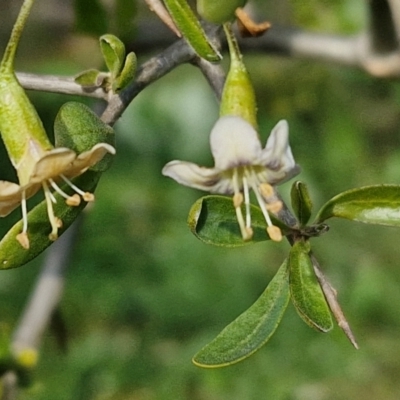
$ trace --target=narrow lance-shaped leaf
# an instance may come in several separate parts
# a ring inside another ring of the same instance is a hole
[[[291,202],[293,210],[298,219],[301,226],[305,226],[308,222],[311,216],[312,208],[312,202],[307,189],[307,187],[303,182],[297,181],[292,185],[291,192]]]
[[[231,198],[215,195],[209,195],[201,198],[194,203],[188,215],[188,224],[193,234],[202,241],[206,243],[218,246],[233,247],[242,246],[251,243],[268,240],[270,239],[266,231],[266,222],[261,210],[257,207],[251,204],[251,210],[253,235],[250,241],[244,241],[241,234],[234,208]],[[279,227],[284,235],[292,230],[271,214],[270,216],[274,225]]]
[[[288,270],[288,264],[286,259],[274,277],[269,284],[266,289],[255,303],[222,331],[212,342],[207,345],[194,356],[193,361],[197,366],[208,368],[214,368],[228,366],[238,362],[248,357],[262,347],[269,339],[275,331],[279,324],[286,309],[289,299]]]
[[[301,318],[310,326],[322,332],[326,332],[332,329],[333,325],[331,314],[324,295],[315,275],[314,269],[309,255],[310,249],[309,242],[299,241],[294,243],[289,256],[289,276],[291,296],[294,305]]]
[[[209,40],[206,35],[199,21],[188,4],[186,0],[164,0],[164,3],[170,14],[174,22],[179,29],[186,40],[200,57],[212,62],[216,62],[221,60],[222,56]]]
[[[366,223],[400,227],[400,185],[377,185],[373,186],[363,187],[347,191],[337,195],[327,202],[321,209],[318,214],[316,219],[317,223],[322,222],[331,217],[338,217]]]

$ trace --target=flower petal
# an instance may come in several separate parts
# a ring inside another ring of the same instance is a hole
[[[8,215],[12,211],[20,205],[21,199],[21,189],[19,185],[11,182],[5,181],[0,181],[0,217],[4,217]]]
[[[33,172],[30,178],[29,183],[39,183],[49,179],[55,178],[61,174],[69,168],[76,157],[76,153],[70,149],[64,148],[56,148],[47,152],[36,164],[33,170]]]
[[[265,175],[265,180],[272,184],[274,184],[290,178],[296,175],[300,172],[300,168],[295,162],[289,143],[289,127],[286,120],[281,120],[276,125],[271,132],[264,150],[262,150],[262,154],[259,163],[264,166],[270,171],[264,171],[262,175]]]
[[[220,170],[225,170],[242,165],[248,165],[252,164],[261,157],[262,150],[258,135],[255,129],[246,121],[240,117],[227,115],[220,118],[213,127],[210,138],[211,149],[215,162],[215,167]]]
[[[82,173],[92,166],[96,164],[104,157],[107,152],[114,155],[116,151],[114,147],[106,143],[98,143],[89,150],[82,153],[74,160],[72,164],[68,169],[63,172],[63,175],[67,177],[72,178]]]
[[[179,183],[194,188],[215,193],[219,187],[221,178],[219,170],[215,168],[209,168],[201,167],[193,163],[175,160],[170,162],[163,167],[162,174],[172,178]]]

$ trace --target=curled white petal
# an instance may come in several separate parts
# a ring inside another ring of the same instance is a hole
[[[220,179],[220,174],[218,169],[201,167],[193,163],[175,160],[170,162],[163,167],[162,174],[172,178],[179,183],[190,187],[206,191],[211,191],[213,187],[217,184]]]
[[[210,140],[211,149],[215,162],[216,169],[225,170],[242,165],[250,165],[256,160],[260,158],[262,149],[257,132],[248,122],[241,118],[236,116],[222,116],[216,123],[211,131]]]
[[[262,155],[259,163],[267,168],[264,172],[265,176],[265,180],[272,184],[274,184],[288,179],[298,174],[300,170],[298,165],[296,164],[289,144],[289,127],[286,120],[281,120],[276,125],[271,132],[265,148],[262,152]]]

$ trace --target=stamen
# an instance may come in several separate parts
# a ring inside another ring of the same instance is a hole
[[[66,200],[66,204],[70,206],[79,206],[80,202],[81,202],[81,198],[78,194],[74,194],[74,195],[67,198]]]
[[[20,232],[16,237],[16,239],[24,249],[28,250],[30,246],[29,240],[28,236],[26,232]]]
[[[271,240],[276,241],[278,242],[282,240],[282,233],[279,227],[272,225],[273,226],[268,226],[267,229],[266,229],[271,239]]]
[[[56,205],[57,201],[55,197],[51,192],[49,189],[49,195],[51,200],[54,205],[55,203]]]
[[[234,169],[232,178],[233,182],[234,190],[233,202],[235,209],[236,215],[239,225],[243,240],[247,241],[251,239],[253,235],[253,231],[250,226],[246,226],[243,216],[241,206],[243,203],[243,197],[242,192],[241,194],[239,190],[238,177],[238,173],[237,169]]]
[[[25,190],[22,191],[21,206],[22,211],[23,227],[22,232],[20,233],[16,236],[16,240],[20,243],[23,248],[28,249],[29,249],[30,245],[29,240],[27,233],[28,224],[27,209],[26,194]]]
[[[235,193],[233,197],[233,204],[235,208],[240,208],[243,203],[243,197],[242,193]]]
[[[52,196],[54,199],[54,197],[50,191],[46,181],[43,181],[42,184],[44,190],[46,202],[47,204],[47,210],[49,219],[52,229],[51,233],[49,234],[49,238],[50,240],[55,241],[58,237],[58,229],[62,223],[60,219],[55,217],[54,212],[52,200]]]
[[[246,241],[251,239],[253,234],[253,230],[252,229],[245,226],[245,223],[241,209],[241,207],[236,207],[235,209],[237,218],[241,232],[243,240]]]
[[[73,194],[75,195],[71,196],[66,193],[51,179],[49,179],[49,181],[53,189],[64,198],[66,199],[66,204],[70,206],[77,206],[80,204],[81,200],[80,196],[77,194]]]
[[[28,225],[27,210],[26,193],[24,189],[22,192],[21,206],[22,210],[23,224],[23,230],[22,232],[26,233],[27,231]]]
[[[261,194],[264,198],[266,201],[275,194],[274,191],[273,186],[267,183],[262,183],[259,185],[259,189]]]
[[[68,178],[63,175],[60,175],[61,178],[77,193],[82,196],[83,199],[87,202],[91,202],[95,200],[94,194],[88,192],[84,192],[71,182]]]
[[[249,228],[251,227],[251,218],[250,201],[249,188],[247,179],[244,175],[243,177],[243,186],[244,196],[246,215],[246,227]]]
[[[283,205],[282,201],[279,200],[272,203],[266,205],[266,209],[271,212],[275,214],[282,210],[283,206]]]
[[[252,185],[252,188],[255,194],[260,207],[262,211],[268,226],[273,226],[272,222],[268,213],[265,202],[258,189],[255,185]]]

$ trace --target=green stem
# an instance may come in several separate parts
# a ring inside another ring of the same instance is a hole
[[[15,24],[11,33],[10,39],[5,50],[0,66],[0,75],[14,73],[14,62],[16,50],[17,49],[22,32],[29,14],[35,0],[24,0],[23,4],[21,8]]]
[[[242,59],[242,55],[237,41],[232,29],[232,26],[230,22],[226,22],[228,23],[223,24],[224,31],[226,36],[230,54],[231,62],[231,63],[241,65],[243,65]]]

